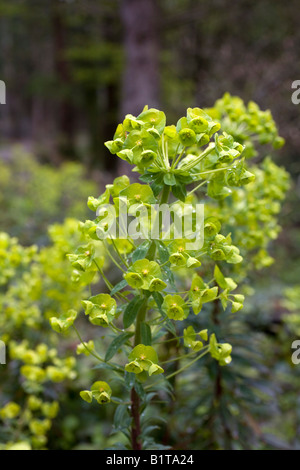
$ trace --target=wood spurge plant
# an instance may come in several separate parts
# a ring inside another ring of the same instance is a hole
[[[275,220],[289,183],[287,174],[268,157],[262,160],[258,151],[267,143],[277,149],[284,144],[269,111],[262,111],[252,102],[246,106],[240,99],[227,94],[210,109],[188,108],[185,116],[179,119],[176,125],[167,125],[164,112],[146,107],[137,117],[129,114],[117,128],[113,139],[105,144],[111,153],[133,165],[133,182],[126,176],[117,177],[98,198],[88,198],[88,207],[96,212],[96,218],[79,224],[85,242],[68,255],[76,279],[82,277],[90,284],[98,272],[106,290],[100,293],[94,281],[89,295],[82,299],[82,307],[86,317],[95,328],[95,338],[82,338],[80,331],[83,322],[74,306],[60,316],[50,317],[51,328],[62,334],[74,329],[80,341],[76,352],[91,356],[96,363],[97,381],[88,384],[79,394],[84,401],[115,407],[114,429],[126,436],[115,448],[150,449],[164,449],[163,442],[156,443],[151,435],[157,424],[150,410],[162,401],[167,407],[168,397],[180,397],[180,386],[191,371],[200,371],[207,356],[217,365],[219,381],[224,367],[232,367],[232,345],[227,341],[222,324],[225,315],[235,317],[242,308],[248,289],[244,282],[249,271],[269,265],[273,261],[267,250],[269,241],[277,236],[279,229]],[[94,342],[99,328],[111,340],[103,354],[97,351]],[[182,214],[185,206],[189,207],[189,222],[185,222],[184,233],[180,238],[174,236],[179,213],[180,229],[183,223]],[[158,212],[163,205],[169,207],[172,216],[167,229]],[[160,237],[152,238],[146,228],[158,224]],[[204,203],[204,218],[200,224],[196,217],[197,206]],[[103,253],[109,262],[114,276],[103,268]],[[128,216],[126,227],[123,222],[125,212]],[[189,384],[197,390],[199,384]],[[247,264],[242,260],[247,254]],[[176,413],[185,413],[179,408]]]
[[[86,203],[94,215],[93,220],[78,221],[70,218],[49,228],[51,244],[46,247],[22,247],[15,238],[0,233],[0,339],[7,347],[8,362],[1,377],[1,392],[5,399],[0,408],[0,449],[44,449],[51,445],[51,431],[61,410],[73,406],[80,415],[77,423],[67,414],[60,427],[61,447],[76,446],[73,429],[83,426],[87,414],[96,421],[105,419],[108,438],[103,439],[99,447],[134,450],[175,448],[246,448],[251,444],[258,446],[252,418],[247,419],[252,401],[257,407],[257,396],[250,391],[256,372],[254,357],[257,347],[253,334],[247,327],[244,313],[253,292],[253,275],[274,262],[269,247],[280,231],[278,217],[289,183],[288,174],[272,160],[270,152],[283,145],[270,111],[262,111],[253,101],[247,105],[239,98],[226,94],[209,109],[189,108],[176,124],[167,124],[163,111],[145,108],[137,117],[128,114],[118,126],[112,140],[105,143],[114,158],[120,158],[132,166],[132,177],[120,176],[109,182],[100,196],[91,195]],[[74,406],[67,403],[78,399]]]

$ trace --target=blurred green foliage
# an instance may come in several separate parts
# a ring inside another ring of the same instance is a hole
[[[39,248],[34,245],[27,248],[22,247],[17,240],[4,233],[0,233],[0,265],[1,269],[0,290],[0,303],[1,313],[0,322],[1,340],[5,342],[7,349],[7,366],[1,366],[0,385],[1,420],[0,431],[1,449],[28,448],[37,449],[46,447],[48,439],[52,439],[54,448],[75,445],[78,438],[74,434],[74,426],[83,434],[91,435],[93,431],[89,427],[92,416],[85,417],[86,426],[80,426],[78,410],[80,398],[74,387],[74,380],[77,376],[76,360],[72,353],[76,351],[78,341],[73,337],[71,341],[61,342],[49,327],[49,318],[69,311],[69,315],[80,308],[82,297],[88,295],[90,280],[73,269],[66,257],[67,253],[75,249],[78,243],[82,243],[84,238],[78,229],[79,222],[69,217],[62,225],[56,224],[49,228],[50,246]],[[61,429],[53,428],[61,435],[59,444],[50,434],[54,419],[58,415],[60,407],[65,407],[65,413],[57,418]],[[95,241],[94,244],[101,253],[101,241]],[[101,267],[108,265],[100,255]],[[99,276],[94,277],[94,283],[99,282]]]
[[[47,164],[41,164],[30,154],[23,149],[17,147],[12,149],[12,157],[7,161],[0,161],[0,230],[4,230],[13,236],[17,236],[20,241],[26,245],[37,243],[44,244],[48,241],[47,232],[47,227],[55,222],[61,222],[67,217],[83,218],[88,215],[89,211],[86,206],[85,201],[89,195],[97,193],[97,184],[90,179],[86,178],[84,167],[76,162],[63,163],[60,167],[56,168]]]

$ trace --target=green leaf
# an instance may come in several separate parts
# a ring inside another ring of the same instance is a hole
[[[133,333],[128,333],[128,332],[120,335],[115,338],[110,345],[107,350],[105,357],[105,362],[106,362],[113,358],[113,357],[117,352],[123,344],[125,344],[128,339],[133,336]]]
[[[172,186],[176,185],[176,179],[173,173],[166,173],[163,180],[166,185]]]
[[[151,329],[148,323],[144,322],[142,322],[140,327],[141,329],[141,341],[144,345],[149,346],[151,346],[152,340],[152,338]]]
[[[180,201],[185,202],[186,196],[187,195],[186,188],[185,184],[184,184],[179,183],[174,186],[172,186],[172,192],[174,196],[180,200]]]
[[[116,284],[110,293],[111,296],[115,295],[118,292],[128,285],[125,279],[123,280],[122,280],[117,284]]]
[[[138,296],[135,296],[127,306],[124,311],[123,320],[123,324],[125,329],[129,327],[134,322],[139,310],[142,305],[144,301],[144,299]]]
[[[129,415],[127,406],[121,404],[117,406],[114,416],[114,428],[119,431],[126,430],[129,426],[131,421],[131,417]]]
[[[149,183],[149,184],[153,182],[154,178],[154,177],[153,173],[146,173],[142,175],[139,178],[141,181],[145,183]]]
[[[156,240],[156,244],[158,249],[159,258],[162,264],[167,262],[169,259],[170,254],[168,249],[163,242]]]
[[[152,425],[148,426],[144,428],[142,433],[141,435],[142,437],[146,437],[152,432],[155,430],[159,429],[161,428],[157,425]]]
[[[217,265],[215,265],[214,272],[214,276],[217,283],[222,289],[226,289],[227,288],[227,284],[225,278],[220,270]]]
[[[145,258],[147,254],[151,244],[151,242],[150,240],[146,240],[140,244],[137,249],[133,252],[132,257],[132,261],[133,263],[137,261]]]
[[[125,385],[128,390],[131,390],[134,385],[136,381],[136,377],[134,373],[125,371],[124,377]]]
[[[161,308],[162,305],[164,300],[163,295],[158,292],[154,292],[153,291],[152,296],[156,303],[159,308]]]
[[[151,188],[155,197],[157,197],[163,188],[164,184],[163,182],[164,174],[161,172],[157,174],[151,185]]]
[[[174,276],[171,270],[168,265],[166,265],[162,267],[162,269],[165,275],[166,279],[170,284],[171,286],[174,290],[174,291],[178,288],[176,288]]]
[[[146,393],[144,389],[142,384],[141,383],[136,381],[134,385],[134,387],[137,393],[142,400],[145,400],[146,396]]]

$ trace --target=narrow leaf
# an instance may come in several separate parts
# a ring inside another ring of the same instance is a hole
[[[145,240],[144,242],[139,245],[137,249],[133,252],[132,257],[132,261],[133,263],[137,261],[145,258],[147,254],[151,244],[151,241],[149,240]]]
[[[120,431],[121,430],[125,429],[130,425],[131,419],[129,415],[127,407],[123,405],[118,405],[115,412],[114,417],[114,425],[115,429]]]
[[[156,243],[156,244],[158,248],[158,252],[161,263],[165,263],[169,260],[170,254],[168,249],[163,242],[157,240]]]
[[[120,348],[133,334],[134,333],[123,333],[115,338],[112,342],[108,348],[105,356],[105,360],[106,362],[110,360],[117,352]]]
[[[151,328],[150,327],[148,323],[144,322],[142,322],[141,325],[141,343],[147,346],[151,346],[152,342]]]
[[[121,290],[125,287],[127,286],[127,281],[125,279],[121,280],[118,284],[116,284],[110,293],[111,297],[112,296]]]
[[[144,301],[144,299],[136,295],[126,307],[124,311],[123,320],[123,324],[125,329],[129,327],[134,322],[140,308]]]

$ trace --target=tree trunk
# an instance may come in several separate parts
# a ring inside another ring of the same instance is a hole
[[[121,120],[128,113],[135,115],[141,112],[145,105],[149,105],[149,107],[158,107],[159,103],[159,53],[158,22],[159,15],[158,10],[157,0],[122,0],[121,14],[124,31],[124,39],[126,62],[123,80],[121,111]]]
[[[66,28],[64,22],[60,2],[58,0],[54,0],[52,16],[53,34],[54,64],[56,75],[61,88],[62,88],[62,95],[60,100],[58,114],[57,118],[58,126],[59,149],[65,157],[73,158],[75,156],[74,141],[75,122],[74,121],[74,108],[70,98],[71,82],[71,75],[69,65],[64,56],[66,45]]]

